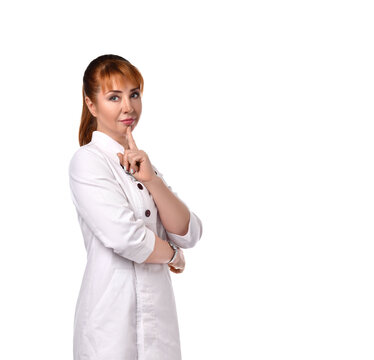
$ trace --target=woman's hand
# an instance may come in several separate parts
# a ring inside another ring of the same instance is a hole
[[[134,169],[132,174],[135,178],[137,180],[144,183],[149,182],[156,178],[157,178],[147,154],[142,150],[138,150],[138,149],[132,136],[132,131],[130,126],[129,126],[126,133],[127,137],[128,146],[125,150],[123,156],[121,153],[117,153],[121,164],[123,165],[126,170],[131,172],[131,169]]]
[[[185,265],[185,260],[183,252],[181,248],[178,248],[178,251],[176,257],[173,262],[168,264],[171,271],[175,273],[181,273],[184,271]]]

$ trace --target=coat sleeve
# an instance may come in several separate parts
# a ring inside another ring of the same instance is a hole
[[[167,236],[169,240],[178,246],[182,248],[193,248],[200,239],[202,235],[203,229],[202,223],[199,217],[193,212],[189,208],[190,215],[190,219],[187,233],[183,236],[169,232],[165,230]],[[163,181],[170,191],[176,196],[188,207],[178,196],[176,192],[173,191],[172,187],[168,185],[162,175],[156,167],[152,165],[153,168],[156,173]]]
[[[111,249],[117,254],[123,257],[139,263],[144,262],[153,251],[155,243],[155,233],[145,226],[145,222],[141,219],[136,219],[133,211],[125,195],[110,169],[105,159],[98,154],[86,149],[80,148],[73,156],[69,165],[69,180],[72,200],[78,212],[94,234],[104,246]]]

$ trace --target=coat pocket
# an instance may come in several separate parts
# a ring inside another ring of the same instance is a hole
[[[85,340],[92,353],[100,359],[115,359],[136,358],[137,354],[136,313],[136,294],[135,281],[132,269],[115,269],[106,289],[98,302],[93,309],[88,319],[85,335]]]

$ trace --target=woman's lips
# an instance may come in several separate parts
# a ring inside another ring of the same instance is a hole
[[[134,121],[134,119],[128,119],[124,120],[121,120],[119,121],[126,125],[131,125]]]

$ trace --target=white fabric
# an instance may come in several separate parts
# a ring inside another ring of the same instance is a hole
[[[181,360],[181,351],[176,307],[169,268],[167,264],[149,264],[144,262],[153,251],[156,234],[164,240],[168,239],[181,248],[192,248],[202,236],[202,222],[191,210],[188,233],[182,236],[165,231],[152,196],[143,183],[143,190],[137,186],[139,182],[132,175],[126,174],[120,164],[117,153],[124,153],[124,147],[108,135],[99,131],[93,131],[91,142],[81,147],[73,154],[69,166],[69,180],[72,200],[75,206],[87,253],[87,261],[75,309],[73,346],[74,360]],[[158,176],[166,183],[158,169],[152,165]],[[150,210],[150,216],[145,216],[146,210]]]

